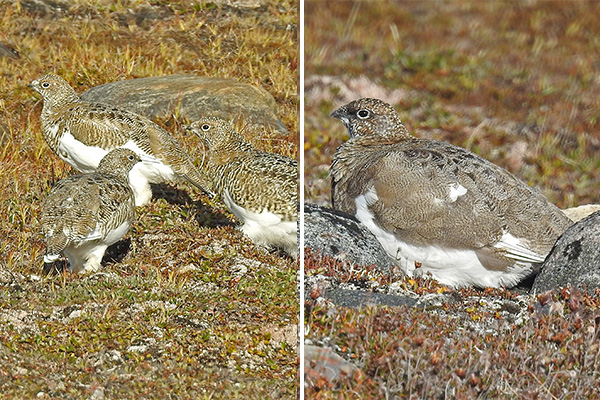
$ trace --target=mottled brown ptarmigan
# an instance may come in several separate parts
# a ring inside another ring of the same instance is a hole
[[[188,128],[202,139],[209,149],[208,169],[214,188],[221,196],[228,209],[243,223],[241,230],[257,244],[268,246],[272,245],[281,248],[294,258],[297,254],[297,211],[298,169],[296,160],[277,154],[261,151],[244,140],[239,133],[234,130],[228,122],[216,117],[208,117],[194,122]]]
[[[354,215],[374,233],[388,253],[408,275],[428,273],[443,284],[456,287],[474,286],[481,287],[513,286],[537,271],[557,239],[571,223],[561,210],[536,191],[502,168],[465,149],[443,142],[416,138],[408,132],[393,107],[381,100],[364,98],[352,102],[334,111],[331,116],[341,119],[351,137],[336,150],[331,168],[333,207]]]
[[[72,175],[59,181],[51,190],[44,202],[41,215],[42,229],[47,245],[44,261],[51,264],[62,254],[66,255],[70,268],[75,272],[92,272],[98,270],[103,256],[107,247],[120,240],[128,231],[135,217],[135,208],[133,192],[129,184],[128,176],[134,165],[141,161],[140,156],[128,149],[120,148],[111,151],[102,159],[96,171],[91,173]]]
[[[168,132],[147,118],[121,108],[99,103],[84,102],[64,79],[56,75],[48,74],[32,82],[29,86],[42,95],[44,101],[41,117],[43,135],[50,148],[62,159],[80,172],[91,172],[96,169],[100,161],[110,150],[120,147],[128,148],[139,154],[143,161],[135,167],[131,175],[131,183],[137,206],[148,204],[152,196],[149,184],[175,180],[181,176],[211,196],[206,189],[205,180],[188,155]]]

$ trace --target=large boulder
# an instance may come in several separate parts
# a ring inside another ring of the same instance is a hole
[[[311,253],[329,256],[337,260],[361,266],[377,265],[383,272],[389,272],[393,265],[392,261],[373,234],[351,215],[329,208],[312,204],[304,204],[304,246],[311,249]]]
[[[549,290],[570,285],[581,289],[585,288],[591,292],[596,288],[600,288],[600,211],[592,214],[573,225],[558,239],[555,245],[543,264],[540,274],[536,278],[532,289],[534,293],[538,293]]]
[[[278,131],[287,134],[287,128],[277,116],[275,100],[266,90],[231,79],[194,76],[190,75],[171,75],[166,76],[142,78],[112,82],[94,87],[81,94],[82,100],[99,102],[119,106],[150,118],[165,118],[175,113],[193,122],[203,116],[216,116],[226,119],[236,119],[242,117],[245,123]]]

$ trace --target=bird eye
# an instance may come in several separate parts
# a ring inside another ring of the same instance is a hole
[[[129,155],[128,158],[130,161],[133,161],[135,157],[133,156],[135,155]]]
[[[48,82],[42,82],[41,85],[42,88],[48,88],[50,85],[50,83]]]
[[[210,125],[208,124],[203,124],[201,127],[202,130],[204,131],[208,131],[210,129]]]
[[[358,111],[357,114],[360,119],[366,119],[370,114],[368,110],[362,109]]]

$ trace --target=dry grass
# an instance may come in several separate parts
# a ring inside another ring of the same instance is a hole
[[[305,191],[307,201],[329,204],[328,168],[334,151],[347,137],[344,127],[327,115],[340,105],[365,94],[393,101],[410,131],[417,136],[444,140],[470,149],[513,172],[562,207],[599,202],[600,184],[600,158],[598,65],[593,55],[600,51],[600,28],[593,17],[600,11],[597,1],[468,2],[464,1],[415,2],[411,1],[353,2],[325,2],[309,0],[305,4],[306,115],[305,140]],[[316,284],[306,304],[306,321],[310,326],[309,340],[327,345],[363,370],[358,380],[338,384],[321,380],[319,386],[306,389],[308,399],[393,398],[461,399],[486,398],[576,399],[598,397],[598,298],[567,292],[517,300],[521,320],[515,320],[507,310],[490,309],[482,304],[513,302],[515,294],[507,291],[450,291],[455,301],[427,311],[409,307],[352,309],[334,307],[323,302]],[[400,280],[393,283],[368,269],[357,275],[330,261],[308,257],[304,263],[309,279],[377,291],[389,293],[392,286],[412,294],[449,293],[429,281]]]
[[[291,133],[286,137],[266,131],[251,139],[260,147],[297,157],[297,5],[295,1],[265,2],[260,9],[244,9],[185,1],[169,2],[107,1],[72,1],[70,8],[43,9],[32,2],[0,2],[0,42],[17,49],[21,59],[0,58],[0,175],[0,212],[7,217],[0,225],[0,321],[0,388],[5,398],[84,398],[103,394],[108,398],[230,398],[295,397],[296,390],[297,262],[286,257],[257,248],[234,227],[235,221],[219,201],[207,199],[187,185],[158,185],[151,205],[138,209],[138,218],[126,239],[113,249],[102,272],[86,278],[69,274],[44,276],[41,269],[44,245],[40,232],[40,203],[54,181],[71,173],[70,169],[51,152],[41,136],[39,118],[42,102],[25,85],[50,70],[62,75],[80,92],[92,86],[121,79],[182,73],[233,78],[265,88],[276,98],[279,115]],[[176,116],[160,123],[181,140],[193,146],[191,137],[181,137],[180,122]]]

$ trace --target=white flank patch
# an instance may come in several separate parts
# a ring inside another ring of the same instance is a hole
[[[128,231],[131,226],[130,221],[125,221],[117,227],[109,232],[108,231],[105,238],[102,242],[109,246],[119,241]]]
[[[141,158],[142,162],[136,164],[129,173],[129,181],[134,193],[135,201],[135,206],[141,206],[147,204],[152,197],[150,183],[159,183],[167,181],[173,181],[175,177],[173,169],[169,166],[163,163],[164,162],[153,155],[144,152],[134,141],[130,140],[121,147],[130,149],[136,153]]]
[[[148,203],[151,199],[152,195],[149,183],[159,183],[167,181],[173,181],[175,177],[173,169],[154,156],[143,151],[134,141],[130,140],[121,147],[127,148],[133,151],[140,156],[142,162],[135,165],[129,175],[130,183],[134,192],[136,206],[140,206]],[[65,130],[59,141],[58,152],[59,157],[82,173],[91,172],[96,170],[100,161],[112,148],[106,149],[94,146],[88,146],[76,139],[70,134],[69,130]]]
[[[78,272],[87,273],[94,272],[100,270],[101,266],[101,262],[107,248],[108,247],[104,241],[94,247],[90,253],[88,253],[87,258],[83,266],[83,271]]]
[[[269,211],[265,210],[259,213],[246,209],[240,206],[233,201],[226,189],[223,194],[223,200],[228,209],[243,223],[241,230],[256,243],[260,245],[267,246],[274,245],[288,250],[288,252],[297,251],[297,221],[283,221],[282,217]]]
[[[150,183],[159,183],[167,181],[173,181],[175,176],[173,169],[154,155],[145,153],[134,141],[130,140],[121,147],[130,149],[140,156],[142,162],[133,167],[140,171],[139,176],[145,176]]]
[[[392,233],[380,227],[375,221],[373,212],[369,208],[378,198],[375,189],[371,188],[368,192],[355,199],[357,219],[367,227],[377,238],[387,253],[394,259],[407,275],[412,276],[430,274],[441,283],[449,286],[458,287],[470,286],[487,287],[513,286],[530,273],[532,269],[530,262],[517,262],[514,267],[507,271],[494,271],[486,269],[481,263],[474,251],[448,248],[434,245],[428,246],[417,246],[401,241]],[[456,193],[461,193],[460,188],[456,188]]]
[[[98,270],[103,256],[107,247],[117,242],[126,234],[130,227],[130,223],[126,221],[111,231],[104,233],[102,228],[98,224],[93,231],[89,233],[83,241],[75,243],[69,243],[64,252],[67,257],[71,269],[75,272],[90,272]]]
[[[458,198],[459,197],[467,193],[467,189],[463,186],[457,183],[456,183],[451,186],[450,185],[450,190],[449,195],[451,202],[455,202]]]
[[[60,257],[60,255],[58,254],[51,254],[53,255],[46,254],[43,259],[44,261],[44,263],[52,263]]]
[[[85,265],[88,261],[89,257],[99,251],[101,252],[105,250],[106,246],[96,240],[80,243],[77,247],[74,243],[70,243],[64,250],[64,254],[68,257],[69,266],[73,272],[81,272],[85,267]]]
[[[395,259],[400,259],[401,257],[398,252],[398,241],[394,234],[379,227],[374,220],[374,215],[369,207],[378,200],[376,190],[373,186],[368,192],[355,198],[356,212],[356,218],[366,226],[377,238],[390,256]]]
[[[88,146],[73,137],[67,128],[59,140],[58,149],[58,153],[59,157],[79,171],[85,173],[87,173],[95,171],[101,159],[106,155],[108,151],[102,148],[95,146]]]

